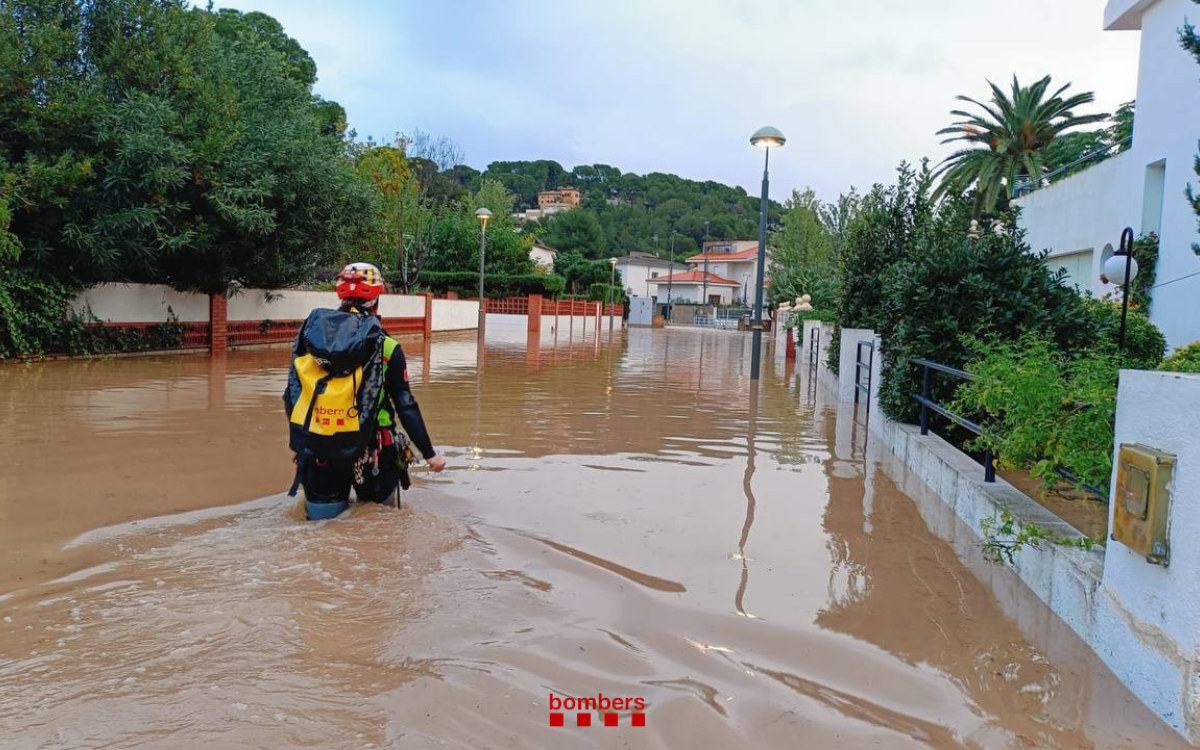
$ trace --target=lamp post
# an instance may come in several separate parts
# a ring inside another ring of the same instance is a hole
[[[759,242],[756,275],[756,295],[753,316],[751,323],[753,334],[751,368],[751,380],[759,380],[762,336],[762,291],[765,279],[766,245],[766,233],[768,209],[769,173],[769,153],[772,148],[784,146],[786,139],[780,130],[770,126],[759,128],[750,138],[751,145],[764,149],[765,155],[759,221]]]
[[[475,216],[479,219],[481,228],[480,241],[478,289],[479,303],[478,336],[483,339],[486,320],[486,308],[484,296],[485,257],[486,249],[486,232],[487,224],[493,213],[485,207],[481,207],[475,212]]]
[[[609,333],[611,338],[613,330],[613,315],[612,304],[613,289],[615,285],[615,272],[618,260],[616,257],[610,257],[609,261],[610,265],[610,283],[607,289],[609,325]]]
[[[674,248],[675,245],[676,231],[672,229],[667,269],[668,277],[667,276],[668,284],[666,314],[666,321],[671,322],[672,302],[673,274],[674,257],[675,253]]]
[[[1130,301],[1130,283],[1137,275],[1139,270],[1137,262],[1133,257],[1134,236],[1132,228],[1127,227],[1123,230],[1118,251],[1104,263],[1104,273],[1108,279],[1122,287],[1122,309],[1118,339],[1119,351],[1123,353],[1125,341],[1127,314]]]
[[[709,221],[705,221],[705,239],[702,247],[703,263],[703,279],[702,296],[701,305],[708,305],[707,284],[709,263],[707,246],[709,242]]]

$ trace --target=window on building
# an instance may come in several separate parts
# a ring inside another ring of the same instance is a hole
[[[1161,233],[1161,226],[1165,188],[1166,168],[1166,160],[1161,160],[1147,166],[1146,169],[1141,230],[1142,234],[1155,233]]]
[[[653,272],[651,272],[651,278],[657,278],[659,275],[659,273],[655,271]]]
[[[1091,248],[1083,251],[1046,258],[1046,262],[1053,271],[1061,270],[1065,272],[1062,282],[1065,286],[1074,287],[1080,291],[1092,291],[1093,261],[1094,252]]]

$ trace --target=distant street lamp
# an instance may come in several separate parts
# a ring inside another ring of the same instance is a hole
[[[759,242],[756,275],[756,294],[753,317],[751,324],[753,335],[751,367],[751,380],[759,380],[762,333],[762,292],[765,280],[766,246],[766,232],[769,203],[769,153],[772,148],[781,147],[785,144],[786,138],[778,128],[768,126],[760,129],[753,134],[750,139],[751,144],[764,150],[765,154],[759,220]]]
[[[609,328],[610,338],[613,331],[613,313],[612,304],[613,289],[615,285],[615,272],[618,260],[616,257],[610,257],[609,261],[610,265],[610,283],[608,286],[607,294],[608,302]]]
[[[705,239],[702,247],[703,265],[703,284],[701,305],[708,305],[707,287],[709,262],[707,246],[709,242],[709,220],[704,223],[705,229]]]
[[[486,313],[484,295],[485,258],[486,248],[486,232],[487,224],[493,213],[485,207],[481,207],[475,212],[475,216],[479,219],[481,227],[480,242],[478,291],[479,301],[478,336],[483,338],[486,319]]]
[[[673,277],[674,273],[673,265],[674,265],[676,230],[672,229],[667,269],[668,277],[667,276],[668,284],[666,314],[666,321],[671,322]]]
[[[1133,257],[1134,236],[1132,228],[1127,227],[1122,234],[1118,251],[1104,263],[1104,272],[1109,281],[1122,286],[1122,309],[1118,339],[1119,351],[1124,352],[1127,314],[1130,301],[1130,284],[1137,275],[1139,270],[1137,262]]]

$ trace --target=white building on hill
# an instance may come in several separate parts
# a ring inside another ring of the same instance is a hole
[[[1028,241],[1035,250],[1050,249],[1049,264],[1066,269],[1072,282],[1100,297],[1113,290],[1099,279],[1104,262],[1119,245],[1121,231],[1128,226],[1138,235],[1154,232],[1161,238],[1156,283],[1164,285],[1152,291],[1151,316],[1173,348],[1200,339],[1200,274],[1200,261],[1191,246],[1200,241],[1196,214],[1184,195],[1189,182],[1200,191],[1200,181],[1193,169],[1200,137],[1200,64],[1179,45],[1179,31],[1187,20],[1200,25],[1200,6],[1190,0],[1109,0],[1104,15],[1105,28],[1111,31],[1140,30],[1141,40],[1133,142],[1129,150],[1018,199],[1021,225],[1028,230]]]
[[[692,270],[736,282],[738,287],[736,299],[750,305],[754,304],[756,292],[758,241],[754,240],[736,240],[734,241],[717,241],[705,243],[702,253],[688,258],[687,262]],[[708,292],[710,298],[709,303],[716,303],[717,291],[710,288]],[[768,253],[767,276],[764,283],[769,284],[770,258]],[[746,287],[746,295],[742,294],[741,287],[744,283]]]

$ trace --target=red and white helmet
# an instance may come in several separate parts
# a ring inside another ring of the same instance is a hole
[[[373,308],[377,303],[378,299],[384,288],[383,276],[377,267],[368,263],[358,262],[347,265],[338,275],[335,290],[339,299],[358,301],[363,308]]]

